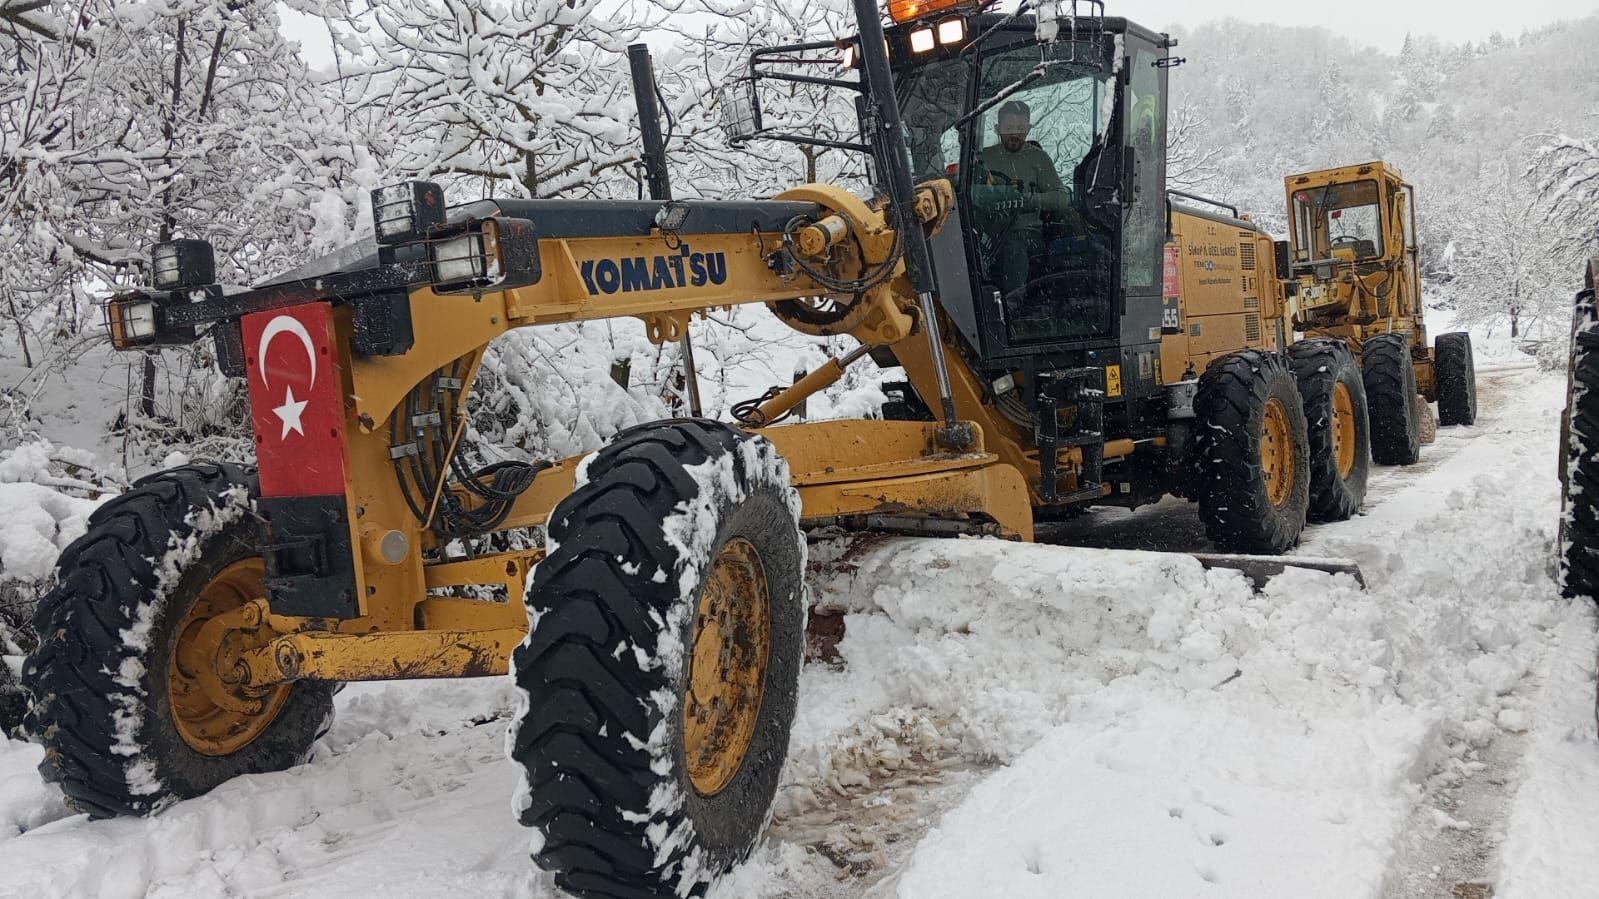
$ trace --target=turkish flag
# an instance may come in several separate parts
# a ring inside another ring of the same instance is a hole
[[[347,467],[345,444],[346,414],[342,399],[342,374],[335,351],[332,308],[326,301],[246,315],[241,321],[252,424],[256,439],[261,497],[344,495]]]

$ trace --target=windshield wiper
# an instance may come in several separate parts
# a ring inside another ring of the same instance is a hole
[[[1022,0],[1016,11],[987,29],[960,51],[957,58],[963,60],[984,44],[994,35],[1001,30],[1014,23],[1037,6],[1036,0]]]
[[[1102,71],[1102,67],[1073,60],[1043,60],[1021,78],[997,92],[957,120],[952,127],[958,128],[963,127],[973,119],[1029,86],[1041,78],[1052,69],[1065,66],[1079,69],[1085,74],[1092,74]]]

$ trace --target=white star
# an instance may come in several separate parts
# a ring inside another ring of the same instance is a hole
[[[301,420],[301,416],[307,404],[305,400],[296,401],[292,392],[292,388],[286,387],[284,403],[272,410],[280,419],[282,423],[282,431],[280,435],[280,440],[285,439],[291,430],[304,435]]]

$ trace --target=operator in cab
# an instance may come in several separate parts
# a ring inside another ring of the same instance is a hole
[[[997,190],[1005,198],[991,204],[996,213],[992,220],[995,254],[991,263],[1006,299],[1018,299],[1016,292],[1024,290],[1030,279],[1030,271],[1044,251],[1043,215],[1064,220],[1071,212],[1071,197],[1063,186],[1052,159],[1038,144],[1027,140],[1031,127],[1031,110],[1025,102],[1013,100],[1003,104],[998,111],[995,127],[998,142],[982,149],[982,162],[987,171],[986,183],[991,193]]]

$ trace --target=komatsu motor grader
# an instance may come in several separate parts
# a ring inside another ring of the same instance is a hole
[[[1440,334],[1430,348],[1423,318],[1415,220],[1415,192],[1394,166],[1379,161],[1289,176],[1285,181],[1291,234],[1291,278],[1284,289],[1296,309],[1292,327],[1310,338],[1328,338],[1343,342],[1360,355],[1368,408],[1371,456],[1379,464],[1407,465],[1418,461],[1420,445],[1432,441],[1431,402],[1438,403],[1437,425],[1472,425],[1476,415],[1476,386],[1470,334],[1463,332]]]
[[[1193,498],[1218,548],[1278,554],[1294,545],[1307,517],[1346,518],[1359,504],[1365,476],[1363,397],[1352,354],[1335,339],[1290,345],[1283,248],[1237,214],[1164,188],[1166,88],[1173,41],[1125,20],[1061,9],[1003,17],[955,0],[892,0],[887,30],[870,0],[856,0],[857,38],[760,51],[723,101],[735,138],[809,140],[763,121],[759,88],[776,78],[855,93],[861,138],[845,145],[873,159],[874,200],[813,183],[765,200],[671,200],[646,54],[633,54],[651,201],[482,200],[447,208],[439,186],[418,181],[373,192],[374,240],[237,293],[218,287],[210,245],[188,238],[152,250],[153,285],[113,296],[106,307],[113,344],[136,352],[213,337],[223,372],[247,381],[256,464],[198,463],[148,476],[95,512],[36,614],[40,645],[25,665],[30,729],[47,749],[42,769],[76,807],[96,816],[154,813],[240,774],[284,769],[302,761],[328,721],[339,682],[511,673],[521,697],[507,745],[520,776],[518,819],[541,832],[533,857],[567,890],[585,896],[693,895],[749,853],[768,816],[788,744],[802,654],[804,530],[815,527],[1032,539],[1035,522],[1092,504],[1138,504],[1171,492]],[[694,313],[757,302],[803,334],[853,336],[861,348],[740,409],[737,425],[689,417],[627,429],[594,454],[551,462],[470,465],[465,404],[487,344],[511,328],[619,317],[639,318],[653,341],[682,341]],[[778,424],[786,412],[866,356],[906,372],[895,419]],[[506,531],[541,529],[543,545],[520,550]],[[995,146],[1027,157],[1025,179]]]

